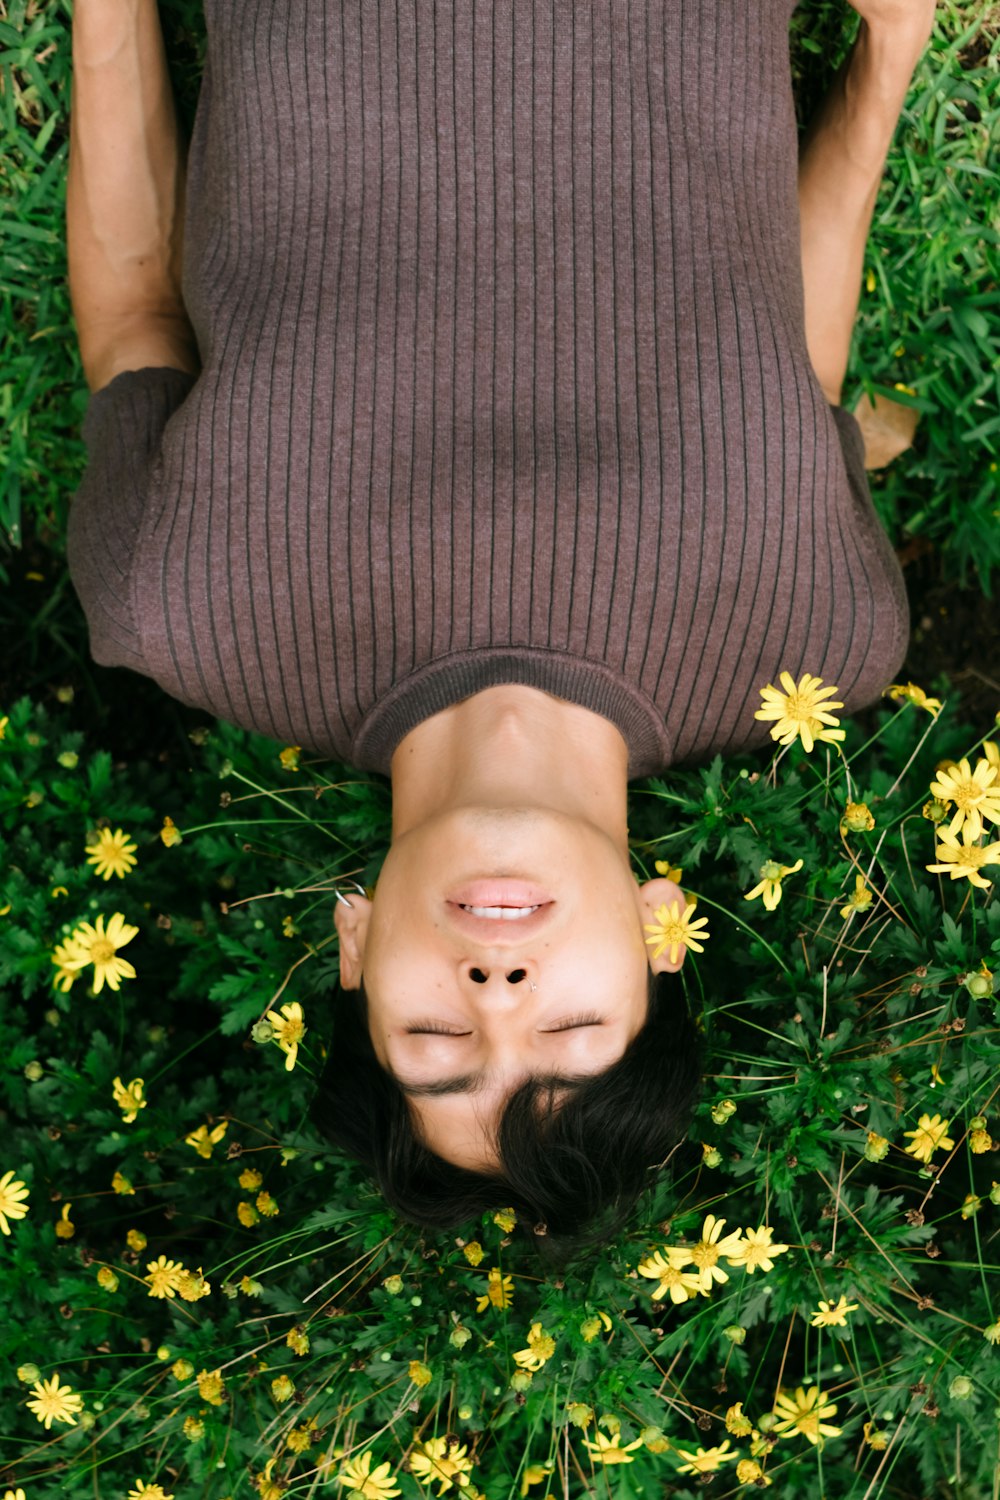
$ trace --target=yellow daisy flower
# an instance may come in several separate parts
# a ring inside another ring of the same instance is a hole
[[[502,1309],[511,1305],[512,1299],[513,1281],[510,1275],[503,1275],[499,1268],[492,1268],[488,1274],[488,1289],[485,1295],[477,1297],[477,1312],[483,1312],[489,1304]]]
[[[16,1490],[12,1489],[7,1489],[2,1500],[26,1500],[24,1489],[19,1486]],[[0,721],[0,731],[2,731],[2,726],[5,721]],[[0,739],[3,738],[2,732],[0,732]]]
[[[777,720],[770,732],[772,738],[786,747],[799,737],[806,752],[811,752],[816,741],[833,742],[845,739],[845,731],[835,727],[841,722],[829,710],[843,707],[843,703],[822,701],[838,690],[835,686],[821,687],[822,679],[806,673],[797,685],[789,672],[781,671],[780,678],[784,693],[769,684],[759,692],[764,704],[753,716],[759,720]]]
[[[623,1446],[620,1440],[620,1434],[617,1430],[611,1437],[595,1429],[595,1440],[582,1439],[583,1445],[594,1460],[606,1466],[611,1465],[635,1462],[631,1455],[634,1450],[643,1446],[642,1436]]]
[[[69,1386],[61,1386],[57,1372],[48,1380],[37,1380],[32,1387],[33,1396],[25,1403],[34,1413],[41,1424],[49,1431],[53,1421],[76,1426],[76,1416],[83,1408],[83,1398]]]
[[[1000,864],[1000,841],[981,845],[976,843],[969,830],[970,825],[966,822],[961,829],[961,845],[955,835],[946,830],[939,832],[937,836],[941,841],[935,849],[936,857],[944,863],[925,865],[926,870],[935,873],[947,873],[953,881],[964,877],[979,888],[988,889],[991,883],[990,879],[981,873],[983,866]]]
[[[286,1054],[285,1070],[290,1071],[294,1068],[297,1058],[298,1047],[306,1031],[303,1022],[303,1009],[297,1001],[280,1006],[280,1014],[270,1010],[265,1014],[273,1029],[272,1039]]]
[[[173,1493],[168,1494],[158,1483],[148,1484],[141,1480],[137,1480],[135,1487],[128,1492],[128,1500],[174,1500]]]
[[[71,954],[62,961],[64,966],[70,969],[80,969],[91,963],[94,967],[94,995],[99,994],[105,983],[113,990],[118,990],[122,978],[136,978],[136,971],[130,963],[117,956],[117,950],[131,941],[137,935],[139,928],[126,923],[121,913],[114,913],[105,927],[103,915],[98,915],[94,924],[83,922],[75,929],[68,941],[72,946]]]
[[[201,1370],[196,1377],[200,1398],[210,1404],[218,1406],[223,1404],[226,1399],[226,1393],[220,1370],[211,1371]]]
[[[747,1436],[753,1432],[753,1425],[743,1412],[742,1402],[738,1402],[727,1409],[725,1420],[725,1425],[728,1432],[735,1436]]]
[[[371,1469],[372,1456],[369,1449],[358,1457],[347,1460],[336,1478],[338,1483],[357,1491],[367,1500],[391,1500],[403,1492],[396,1486],[390,1463],[386,1461]]]
[[[15,1180],[13,1170],[9,1170],[0,1177],[0,1231],[8,1236],[11,1232],[7,1219],[17,1220],[26,1216],[28,1210],[24,1204],[29,1195],[29,1190],[23,1181]]]
[[[761,882],[745,895],[744,899],[751,900],[763,894],[763,904],[767,910],[773,911],[782,899],[782,879],[802,868],[803,861],[800,857],[793,866],[786,867],[773,860],[767,860],[760,868]]]
[[[692,1252],[674,1247],[664,1247],[663,1251],[657,1251],[638,1264],[637,1269],[640,1275],[659,1281],[651,1295],[653,1300],[660,1300],[669,1293],[672,1302],[679,1304],[700,1294],[707,1295],[703,1286],[700,1272],[685,1272],[680,1268],[692,1262]]]
[[[978,840],[983,833],[984,819],[1000,825],[1000,787],[997,769],[985,758],[978,759],[974,769],[970,769],[970,761],[964,757],[960,762],[939,770],[929,789],[938,800],[955,802],[956,810],[948,827],[948,832],[953,835],[968,827],[970,840]]]
[[[149,1285],[151,1297],[172,1299],[180,1288],[183,1278],[189,1274],[183,1264],[168,1259],[162,1254],[154,1261],[147,1264],[148,1274],[143,1280]]]
[[[742,1241],[735,1255],[726,1254],[730,1266],[741,1266],[750,1274],[759,1269],[766,1274],[773,1269],[773,1257],[788,1251],[791,1246],[781,1243],[772,1243],[773,1229],[769,1226],[761,1226],[756,1230],[749,1228],[743,1231]]]
[[[678,1466],[677,1473],[708,1473],[718,1471],[724,1462],[737,1461],[739,1457],[738,1452],[730,1452],[731,1441],[727,1438],[721,1445],[706,1450],[700,1447],[693,1454],[676,1446],[673,1450],[686,1462]]]
[[[924,1112],[918,1119],[918,1125],[915,1130],[903,1132],[904,1137],[912,1137],[911,1144],[904,1147],[905,1151],[928,1165],[935,1150],[951,1150],[954,1146],[954,1140],[946,1135],[951,1121],[946,1120],[936,1113],[932,1116]]]
[[[535,1371],[540,1370],[554,1352],[557,1342],[552,1336],[545,1333],[540,1322],[534,1322],[527,1335],[528,1347],[513,1354],[514,1362],[523,1368]]]
[[[68,993],[73,984],[80,975],[80,969],[84,966],[86,959],[81,963],[74,962],[79,956],[78,950],[72,936],[57,944],[51,955],[52,961],[58,968],[53,980],[55,987],[64,993]]]
[[[225,1120],[211,1130],[205,1123],[184,1137],[185,1143],[194,1148],[202,1158],[207,1159],[211,1157],[214,1145],[220,1142],[228,1128],[228,1121]]]
[[[681,867],[672,867],[668,861],[655,861],[654,866],[657,872],[662,876],[678,884],[682,877],[683,872]]]
[[[120,1077],[116,1076],[113,1082],[113,1094],[114,1102],[123,1110],[123,1123],[133,1123],[140,1109],[147,1107],[148,1101],[143,1098],[144,1080],[140,1078],[133,1079],[128,1085],[124,1085]]]
[[[527,1497],[530,1487],[546,1481],[553,1470],[554,1465],[550,1462],[543,1464],[533,1464],[526,1466],[523,1472],[520,1484],[520,1496]]]
[[[98,832],[93,843],[86,844],[85,849],[88,856],[87,863],[94,865],[94,873],[108,881],[114,875],[123,878],[137,863],[135,856],[137,845],[119,828],[112,833],[109,828],[102,828]]]
[[[822,1419],[835,1414],[837,1409],[836,1403],[831,1403],[818,1386],[811,1386],[808,1390],[798,1387],[791,1396],[781,1393],[775,1399],[775,1412],[779,1417],[772,1430],[776,1432],[799,1432],[812,1444],[822,1446],[822,1437],[839,1435],[843,1429],[824,1423]]]
[[[811,1319],[811,1327],[847,1326],[847,1313],[857,1309],[860,1304],[848,1304],[845,1297],[841,1295],[837,1303],[821,1300]]]
[[[731,1261],[734,1256],[739,1260],[743,1242],[738,1228],[722,1238],[722,1229],[727,1221],[708,1214],[704,1221],[701,1240],[691,1248],[691,1259],[700,1274],[701,1284],[705,1290],[711,1290],[713,1281],[726,1282],[729,1278],[727,1273],[717,1263],[722,1255]]]
[[[422,1485],[428,1486],[437,1481],[439,1485],[437,1495],[442,1495],[456,1483],[462,1489],[469,1484],[468,1475],[474,1467],[466,1444],[456,1442],[448,1437],[442,1436],[428,1439],[419,1445],[411,1455],[409,1465],[411,1472]]]
[[[480,1243],[475,1240],[466,1244],[463,1248],[463,1253],[470,1265],[477,1266],[482,1262],[485,1253]]]
[[[696,907],[689,901],[681,914],[679,902],[673,901],[668,908],[665,904],[657,908],[654,914],[656,919],[655,925],[644,924],[644,930],[652,934],[644,943],[655,947],[651,956],[654,960],[669,948],[669,961],[676,964],[681,948],[699,952],[704,952],[702,940],[710,937],[707,927],[708,919],[704,917],[691,920]]]
[[[855,876],[855,889],[844,906],[839,909],[843,919],[849,919],[856,912],[862,912],[866,910],[872,905],[873,893],[860,873]]]
[[[890,696],[895,701],[911,701],[918,707],[922,708],[935,716],[940,710],[942,706],[941,700],[927,696],[924,691],[916,685],[911,682],[904,685],[900,684],[893,684],[884,690],[883,696]]]

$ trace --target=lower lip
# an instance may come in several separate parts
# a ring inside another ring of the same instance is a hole
[[[481,907],[511,907],[520,908],[550,904],[553,899],[549,893],[541,888],[527,882],[503,879],[474,881],[453,892],[448,899],[451,904]]]

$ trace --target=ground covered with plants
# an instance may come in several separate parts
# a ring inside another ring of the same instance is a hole
[[[558,1256],[504,1209],[442,1234],[400,1223],[356,1166],[323,1142],[308,1115],[332,1028],[334,883],[374,885],[389,837],[389,785],[181,709],[140,678],[94,667],[64,561],[65,516],[85,456],[78,430],[87,401],[65,295],[60,196],[65,182],[69,6],[5,0],[0,11],[5,236],[0,246],[0,362],[5,403],[0,498],[6,536],[0,712],[0,1379],[2,1500],[233,1500],[308,1495],[523,1497],[738,1495],[760,1487],[779,1497],[995,1500],[1000,1446],[1000,1091],[996,973],[1000,959],[1000,659],[988,596],[997,559],[997,187],[986,158],[1000,121],[1000,12],[948,0],[912,89],[877,211],[851,373],[855,396],[877,391],[919,410],[915,445],[871,479],[876,502],[906,565],[915,637],[900,683],[878,706],[837,726],[836,695],[784,682],[759,685],[784,745],[633,784],[629,823],[636,875],[675,872],[694,910],[666,914],[654,941],[696,939],[674,984],[705,1037],[708,1073],[689,1138],[651,1183],[626,1226],[595,1252]],[[805,120],[853,32],[841,5],[800,5],[791,27],[797,101]],[[187,123],[197,96],[201,6],[177,0],[161,9]]]

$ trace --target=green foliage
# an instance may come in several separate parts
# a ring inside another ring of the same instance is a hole
[[[707,1036],[707,1090],[672,1178],[657,1176],[627,1230],[597,1254],[546,1267],[521,1225],[509,1231],[489,1214],[448,1236],[399,1224],[357,1168],[318,1139],[306,1115],[331,1028],[333,883],[354,878],[372,887],[390,836],[387,785],[320,761],[287,770],[273,744],[225,725],[194,733],[195,766],[112,761],[74,722],[74,704],[47,710],[25,698],[10,706],[0,750],[0,822],[5,872],[0,901],[4,1150],[0,1168],[28,1186],[27,1212],[0,1242],[5,1293],[5,1483],[76,1498],[121,1496],[139,1480],[184,1497],[315,1492],[369,1447],[410,1500],[424,1492],[409,1464],[436,1437],[465,1445],[472,1489],[493,1500],[548,1482],[571,1495],[605,1484],[614,1496],[697,1493],[697,1451],[721,1448],[719,1484],[737,1484],[732,1458],[756,1456],[779,1494],[924,1495],[961,1455],[964,1496],[988,1496],[998,1437],[997,1271],[996,1004],[989,971],[1000,955],[1000,911],[994,891],[925,873],[937,840],[923,809],[941,761],[991,756],[945,707],[935,719],[912,704],[881,710],[873,737],[847,722],[846,765],[823,745],[676,772],[632,788],[629,822],[635,868],[645,878],[659,859],[679,866],[712,936],[677,976]],[[718,1260],[724,1279],[680,1302],[637,1269],[653,1252],[697,1247],[714,1214],[723,1235],[773,1230],[772,1269]],[[89,966],[62,992],[51,953],[83,922],[120,913],[139,933],[121,951],[137,972],[94,994]],[[83,1399],[76,1423],[39,1428],[16,1370],[32,1362]],[[260,1016],[297,1002],[307,1027],[291,1071],[279,1047],[250,1038]],[[124,830],[137,846],[133,868],[104,880],[85,857],[99,827]],[[823,1444],[771,1421],[777,1399],[822,1391]],[[154,1296],[150,1268],[167,1258],[212,1288],[198,1300]],[[793,865],[774,910],[746,898],[766,858]],[[927,1165],[909,1153],[924,1115],[948,1122]],[[114,1098],[114,1081],[142,1080],[144,1103],[130,1124]],[[867,911],[839,915],[859,871],[876,897]],[[873,830],[841,832],[847,800],[869,805]],[[852,1304],[843,1326],[812,1326],[821,1301]],[[629,1461],[605,1468],[592,1452],[616,1433]],[[739,1401],[759,1436],[726,1433],[726,1411]],[[492,1270],[510,1278],[510,1305],[485,1304]],[[529,1372],[533,1334],[554,1340],[551,1356]],[[203,1379],[218,1370],[225,1387],[217,1405]],[[886,1435],[887,1450],[868,1446],[863,1424]],[[160,836],[168,817],[183,837],[169,848]],[[304,1453],[287,1442],[312,1424]],[[72,1234],[56,1233],[65,1205]]]

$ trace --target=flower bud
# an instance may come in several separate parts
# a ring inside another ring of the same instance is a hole
[[[982,1199],[974,1194],[967,1194],[960,1208],[960,1212],[963,1219],[968,1219],[974,1216],[982,1204]]]
[[[466,1326],[459,1323],[451,1330],[449,1337],[449,1342],[455,1347],[461,1349],[472,1337],[472,1331]]]
[[[473,1408],[467,1405],[463,1405],[458,1408],[458,1416],[460,1420],[467,1421],[473,1416]]]
[[[722,1125],[737,1112],[737,1107],[734,1101],[730,1099],[725,1099],[716,1103],[711,1109],[711,1118],[715,1124]]]
[[[866,804],[848,801],[840,823],[841,832],[854,832],[871,831],[875,825],[875,818]]]
[[[983,1154],[991,1150],[993,1143],[989,1132],[984,1129],[973,1129],[969,1137],[969,1146],[973,1154]]]
[[[191,1379],[194,1373],[194,1367],[187,1359],[181,1358],[174,1362],[171,1368],[171,1372],[176,1379],[180,1382],[185,1382]]]
[[[272,1394],[276,1402],[283,1403],[289,1400],[294,1393],[295,1389],[294,1382],[286,1375],[282,1374],[271,1381]]]
[[[156,1351],[156,1358],[160,1361],[165,1362],[171,1359],[172,1353],[171,1349],[165,1345],[160,1345]]]
[[[762,1467],[753,1459],[742,1459],[737,1463],[736,1476],[739,1483],[748,1485],[759,1481],[763,1475]]]
[[[386,1292],[391,1296],[399,1295],[403,1289],[403,1280],[399,1275],[393,1274],[383,1280],[382,1285]]]
[[[983,1335],[986,1340],[992,1344],[1000,1344],[1000,1322],[995,1322],[985,1327]]]
[[[528,1390],[532,1382],[533,1376],[531,1371],[523,1369],[517,1369],[512,1375],[510,1381],[510,1387],[517,1392],[522,1393]]]
[[[977,999],[987,999],[993,995],[994,989],[992,974],[977,971],[967,974],[965,981],[965,987],[972,998]]]
[[[772,1412],[765,1412],[760,1417],[757,1424],[760,1430],[764,1432],[771,1431],[775,1425],[777,1418],[776,1414]]]
[[[81,1430],[88,1431],[92,1429],[96,1422],[96,1416],[92,1411],[84,1410],[79,1413],[78,1419]]]
[[[201,1440],[204,1435],[204,1424],[202,1420],[193,1416],[188,1416],[185,1420],[183,1426],[183,1434],[190,1442],[195,1443]]]
[[[639,1435],[648,1451],[659,1453],[666,1451],[669,1446],[669,1442],[661,1429],[655,1426],[648,1426],[643,1429]]]
[[[746,1327],[736,1324],[732,1324],[726,1326],[723,1330],[723,1336],[735,1345],[740,1346],[745,1342],[747,1331]]]
[[[28,1362],[22,1365],[17,1368],[16,1373],[18,1380],[27,1385],[31,1385],[41,1379],[41,1373],[36,1364]]]
[[[718,1149],[712,1146],[707,1143],[703,1143],[703,1164],[705,1167],[712,1168],[718,1167],[722,1161],[722,1156]]]
[[[114,1292],[118,1289],[119,1279],[111,1267],[107,1266],[100,1266],[96,1274],[96,1278],[99,1285],[105,1290],[109,1292]]]
[[[935,798],[924,804],[922,808],[922,816],[937,826],[948,816],[948,804]]]
[[[972,1381],[964,1375],[960,1375],[953,1378],[949,1386],[949,1396],[956,1400],[967,1400],[972,1395],[974,1387]]]
[[[991,1184],[991,1188],[989,1196],[991,1204],[995,1206],[1000,1206],[1000,1183],[994,1181]]]
[[[871,1162],[877,1162],[883,1160],[889,1150],[889,1140],[873,1131],[869,1131],[867,1135],[867,1143],[864,1150],[864,1157]]]
[[[592,1407],[584,1403],[568,1403],[567,1412],[570,1423],[585,1430],[594,1419],[594,1413]]]
[[[38,1082],[44,1075],[44,1069],[41,1063],[35,1059],[27,1063],[24,1068],[24,1075],[30,1082]]]
[[[262,1044],[269,1042],[273,1039],[274,1033],[271,1022],[266,1019],[261,1019],[256,1022],[251,1030],[251,1035],[252,1039],[255,1043]]]

